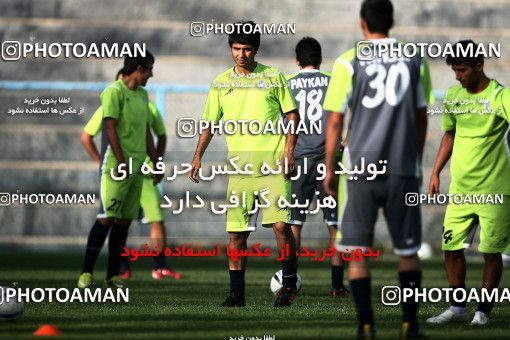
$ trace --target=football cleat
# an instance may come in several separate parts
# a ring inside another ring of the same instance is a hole
[[[425,339],[428,337],[421,333],[420,331],[417,324],[413,326],[410,322],[403,322],[400,334],[400,338],[401,340],[414,339]]]
[[[153,269],[152,274],[153,279],[158,280],[164,279],[164,278],[168,277],[177,279],[181,279],[182,275],[179,273],[172,270],[168,268],[162,268],[158,269]]]
[[[118,277],[121,279],[126,280],[131,278],[131,270],[127,269],[129,270],[125,270],[119,273]]]
[[[296,290],[288,287],[282,287],[278,292],[273,306],[276,307],[290,307],[293,301],[296,297]]]
[[[425,321],[428,323],[437,324],[441,324],[449,322],[461,321],[465,321],[469,319],[469,316],[466,308],[464,312],[458,313],[454,312],[449,307],[448,309],[441,313],[432,317],[429,318]]]
[[[483,312],[479,311],[476,311],[474,317],[471,322],[470,325],[478,326],[482,326],[487,324],[489,321],[489,316]]]
[[[232,293],[230,293],[227,297],[224,302],[220,304],[220,307],[244,307],[246,306],[245,299],[244,297],[239,297]]]
[[[362,339],[374,339],[375,337],[375,327],[371,324],[360,324],[358,330],[358,334],[357,338]]]
[[[115,276],[108,280],[106,280],[104,281],[103,286],[104,288],[121,289],[127,288],[127,286],[126,282],[122,280],[119,276]]]
[[[347,298],[350,296],[350,292],[347,288],[343,287],[339,289],[335,289],[335,288],[331,290],[330,295],[333,297],[338,297]]]
[[[77,285],[78,288],[82,289],[89,288],[92,286],[93,282],[93,276],[92,274],[88,272],[85,272],[80,275]]]

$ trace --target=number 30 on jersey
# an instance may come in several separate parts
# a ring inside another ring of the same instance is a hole
[[[384,100],[391,106],[397,106],[401,101],[409,86],[410,80],[409,68],[403,63],[398,63],[390,66],[388,70],[381,64],[370,64],[365,70],[368,76],[376,75],[369,83],[370,88],[374,89],[375,93],[372,97],[365,95],[362,100],[362,105],[367,108],[371,109],[380,106]],[[400,82],[397,83],[400,77]]]

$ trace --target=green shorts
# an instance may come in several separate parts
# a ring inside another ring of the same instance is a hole
[[[143,210],[143,219],[144,223],[149,223],[162,221],[164,220],[163,213],[161,207],[161,194],[157,186],[153,182],[153,178],[149,176],[143,176],[143,183],[140,201],[140,205]]]
[[[140,205],[140,198],[142,190],[143,176],[141,173],[134,173],[130,175],[125,179],[121,181],[112,180],[109,169],[101,174],[101,208],[97,218],[113,218],[134,220],[138,218]]]
[[[239,206],[227,209],[227,215],[226,232],[234,232],[255,231],[255,226],[250,223],[250,218],[254,216],[249,214],[249,211],[253,209],[256,201],[263,203],[265,202],[257,196],[262,192],[269,202],[269,207],[263,208],[259,208],[257,214],[262,213],[262,224],[266,227],[271,227],[273,223],[280,222],[290,223],[290,210],[288,207],[280,208],[278,204],[278,200],[282,195],[289,202],[291,198],[291,182],[283,175],[268,175],[270,176],[252,177],[230,176],[227,191],[227,204],[231,196],[237,196],[240,202]],[[245,204],[242,204],[244,196]]]
[[[446,211],[442,236],[442,249],[446,251],[453,251],[463,249],[471,230],[480,224],[480,238],[479,251],[483,253],[501,253],[505,251],[510,241],[510,196],[505,195],[503,199],[503,203],[497,204],[449,204]]]

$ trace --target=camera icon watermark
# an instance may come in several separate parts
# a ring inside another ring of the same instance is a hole
[[[295,23],[269,23],[253,24],[239,22],[233,23],[209,22],[190,22],[190,35],[194,37],[200,37],[211,34],[227,34],[227,35],[235,33],[240,34],[248,34],[259,33],[263,35],[296,35],[296,30]]]
[[[356,46],[357,56],[358,60],[363,61],[371,61],[375,59],[376,57],[376,46],[374,42],[370,41],[359,41]]]
[[[467,194],[447,193],[445,194],[441,193],[431,194],[411,192],[405,194],[405,204],[408,206],[416,206],[419,204],[427,204],[432,205],[440,204],[438,205],[451,204],[457,205],[472,204],[480,204],[485,205],[504,204],[505,195],[501,194]]]
[[[401,302],[401,290],[399,286],[384,286],[381,291],[381,301],[383,305],[390,306],[396,306],[400,304]]]
[[[17,41],[5,41],[2,43],[1,50],[1,55],[3,60],[8,61],[15,61],[20,59],[21,57],[21,43]]]
[[[443,58],[452,57],[475,58],[481,56],[485,58],[501,58],[501,43],[476,44],[472,44],[468,46],[464,46],[457,44],[448,43],[442,44],[434,42],[430,43],[426,42],[408,42],[404,43],[398,42],[391,43],[383,42],[378,42],[367,40],[362,40],[357,43],[356,48],[356,55],[358,60],[364,62],[369,62],[378,59],[390,58],[391,59],[405,59],[412,58],[416,56],[431,58]]]
[[[3,41],[1,48],[1,56],[4,61],[15,61],[30,56],[36,58],[89,58],[93,57],[100,58],[123,58],[127,56],[131,57],[146,56],[146,43],[139,44],[117,43],[110,44],[106,43],[92,43],[88,44],[82,43],[60,42],[43,43],[33,42]]]
[[[199,37],[204,36],[205,32],[205,23],[203,22],[192,22],[190,25],[190,35],[194,37]]]
[[[177,135],[182,138],[192,138],[196,136],[197,134],[197,123],[195,119],[191,118],[180,118],[177,122]]]
[[[417,206],[419,203],[419,194],[417,193],[406,193],[405,196],[405,204],[408,206]]]
[[[0,193],[0,206],[9,206],[11,203],[11,197],[9,193]]]

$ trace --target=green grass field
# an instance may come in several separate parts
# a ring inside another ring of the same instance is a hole
[[[119,304],[51,303],[27,304],[23,315],[19,320],[0,322],[0,339],[32,338],[33,331],[44,323],[56,325],[63,333],[62,338],[77,339],[105,339],[114,338],[147,339],[165,338],[199,339],[262,338],[266,335],[273,336],[277,339],[347,339],[355,337],[356,325],[355,308],[350,300],[332,298],[328,295],[330,287],[330,272],[327,264],[303,261],[300,266],[300,272],[303,279],[303,288],[292,308],[278,309],[272,308],[273,296],[269,288],[270,277],[280,266],[273,260],[250,260],[247,275],[247,308],[223,309],[218,307],[228,293],[228,273],[225,269],[225,260],[217,258],[176,260],[170,265],[185,275],[182,280],[154,281],[150,275],[151,260],[144,259],[133,263],[133,276],[130,282],[130,303]],[[15,281],[18,287],[61,287],[74,288],[82,261],[82,254],[16,253],[0,253],[1,263],[0,284],[11,286]],[[490,325],[483,328],[474,328],[465,323],[433,327],[424,324],[425,318],[446,308],[446,303],[430,303],[421,305],[420,316],[422,327],[429,338],[457,339],[510,338],[510,309],[508,304],[496,305]],[[394,256],[385,256],[375,263],[373,273],[373,304],[376,314],[378,338],[397,339],[400,324],[400,308],[381,305],[380,292],[382,286],[397,284],[397,262]],[[441,260],[437,257],[424,263],[424,287],[447,287]],[[468,287],[478,287],[483,267],[477,261],[468,261]],[[105,257],[98,260],[95,279],[103,281],[105,270]],[[510,276],[508,272],[503,275],[502,287],[509,287]],[[473,314],[475,306],[471,304],[470,309]]]

